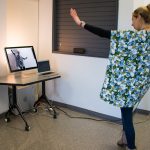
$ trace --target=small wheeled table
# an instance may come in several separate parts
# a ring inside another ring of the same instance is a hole
[[[4,77],[0,77],[0,85],[5,85],[12,86],[12,103],[9,102],[9,110],[6,112],[5,117],[5,121],[8,122],[10,121],[9,115],[12,113],[12,109],[16,108],[19,114],[25,123],[25,130],[28,131],[30,130],[30,127],[27,122],[23,114],[23,113],[19,107],[17,103],[17,91],[16,93],[17,86],[27,86],[33,84],[40,83],[41,81],[42,85],[42,95],[37,101],[34,105],[35,111],[36,111],[38,103],[42,100],[43,101],[47,102],[53,112],[53,118],[57,118],[57,117],[56,113],[55,108],[50,102],[47,98],[45,92],[45,82],[47,81],[56,79],[62,77],[57,73],[53,72],[53,73],[42,75],[38,75],[40,74],[35,73],[24,75],[17,75],[19,76],[13,75],[9,75]]]

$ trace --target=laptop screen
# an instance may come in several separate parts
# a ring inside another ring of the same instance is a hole
[[[49,60],[42,60],[44,61],[40,61],[36,62],[38,63],[38,71],[39,73],[46,72],[50,71],[50,67]]]

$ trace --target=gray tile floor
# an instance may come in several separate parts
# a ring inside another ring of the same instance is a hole
[[[24,123],[20,117],[16,116],[11,116],[11,122],[8,123],[4,122],[4,118],[1,117],[0,122],[0,150],[125,150],[116,146],[116,142],[119,138],[121,133],[122,126],[114,123],[97,121],[81,119],[72,119],[67,116],[62,112],[58,110],[57,111],[59,114],[57,119],[53,119],[52,114],[51,116],[47,110],[43,106],[39,108],[37,113],[32,113],[24,114],[27,120],[31,127],[31,130],[28,132],[24,131]],[[150,116],[148,115],[136,114],[134,117],[135,128],[136,132],[136,144],[139,150],[150,150]],[[65,108],[61,108],[71,115],[74,116],[90,117],[90,116],[76,112],[70,110]]]

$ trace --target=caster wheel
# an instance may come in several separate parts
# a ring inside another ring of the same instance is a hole
[[[30,131],[30,126],[26,126],[25,129],[25,131]]]
[[[53,118],[56,119],[57,117],[56,113],[54,113]]]
[[[33,112],[36,113],[37,111],[36,107],[35,109],[34,107]]]
[[[10,122],[10,118],[5,118],[5,120],[4,118],[5,122]]]

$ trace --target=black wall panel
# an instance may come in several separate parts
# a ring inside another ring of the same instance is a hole
[[[96,35],[94,35],[86,30],[77,26],[70,16],[70,8],[76,8],[78,13],[81,20],[83,20],[89,24],[100,27],[106,29],[113,30],[117,29],[118,11],[118,0],[54,0],[53,3],[54,3],[53,20],[53,52],[70,54],[74,54],[73,51],[74,48],[83,48],[87,51],[83,54],[77,54],[80,55],[96,57],[100,57],[107,58],[109,53],[110,45],[110,41],[109,39],[101,38]]]

